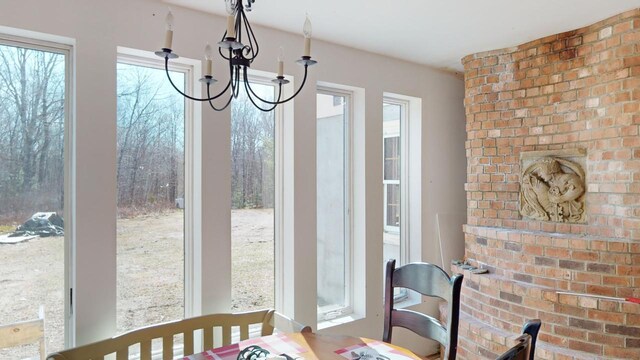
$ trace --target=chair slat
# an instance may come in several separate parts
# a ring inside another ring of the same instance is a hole
[[[242,324],[240,327],[240,340],[245,340],[249,338],[249,325],[247,324]]]
[[[193,331],[186,331],[184,334],[184,354],[185,356],[192,355],[194,352],[194,338]]]
[[[231,326],[227,326],[222,328],[222,332],[223,340],[222,338],[223,344],[221,345],[225,346],[231,344]]]
[[[173,358],[173,335],[169,335],[171,336],[164,336],[162,341],[163,345],[163,360],[172,360]]]
[[[443,327],[438,320],[430,316],[406,309],[398,309],[393,312],[391,324],[393,326],[403,327],[411,330],[420,336],[438,341],[441,344],[446,345],[448,342],[447,330]]]
[[[128,347],[125,347],[125,348],[118,350],[116,354],[116,360],[128,360],[129,354]]]
[[[204,349],[206,350],[211,349],[214,347],[213,342],[213,327],[206,327],[203,332],[204,334]]]
[[[150,340],[140,341],[140,356],[141,360],[151,360],[152,350],[152,341]]]

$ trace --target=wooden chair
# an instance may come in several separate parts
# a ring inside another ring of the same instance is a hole
[[[444,359],[452,360],[456,358],[458,333],[460,294],[463,277],[462,273],[450,277],[438,266],[427,263],[411,263],[395,269],[395,259],[387,261],[386,270],[385,293],[384,307],[385,311],[383,341],[392,342],[392,328],[396,326],[406,328],[423,337],[435,340],[441,344],[445,349]],[[425,296],[438,297],[448,302],[448,321],[445,327],[438,319],[415,311],[403,309],[394,309],[393,302],[393,294],[396,287],[411,289]]]
[[[46,354],[45,347],[44,324],[44,307],[41,306],[39,312],[39,319],[27,321],[6,325],[0,326],[0,349],[13,347],[37,343],[39,344],[39,349],[40,359],[44,360]]]
[[[261,326],[259,336],[271,335],[274,331],[274,325],[290,326],[292,330],[298,329],[310,332],[310,329],[282,315],[274,319],[274,309],[228,314],[212,314],[150,326],[135,330],[104,340],[49,355],[48,360],[77,360],[102,359],[107,355],[115,353],[117,360],[129,359],[129,346],[139,344],[140,360],[150,360],[152,356],[152,339],[162,339],[162,359],[167,360],[174,358],[174,335],[184,334],[183,356],[194,355],[194,347],[195,331],[202,330],[204,349],[209,349],[232,344],[232,328],[239,327],[239,340],[247,340],[250,335],[249,325]],[[214,333],[214,329],[221,329],[221,342],[217,342]]]
[[[523,327],[523,335],[522,335],[516,339],[517,344],[498,357],[497,360],[534,360],[536,340],[537,340],[537,336],[541,326],[541,322],[538,318],[533,320],[527,321]]]

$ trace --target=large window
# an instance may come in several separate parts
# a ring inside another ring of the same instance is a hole
[[[0,40],[0,201],[2,205],[0,209],[0,326],[43,318],[46,352],[64,349],[65,325],[65,256],[65,221],[65,211],[69,213],[65,199],[65,166],[69,163],[66,145],[69,113],[67,104],[69,63],[69,50],[50,45]],[[0,359],[19,359],[38,356],[39,349],[37,344],[0,350]]]
[[[243,88],[231,107],[231,156],[232,202],[231,206],[232,272],[232,311],[246,311],[274,307],[275,249],[274,245],[275,231],[275,167],[276,163],[275,145],[276,110],[269,112],[261,112],[250,102]],[[268,101],[274,101],[275,87],[270,83],[254,78],[251,85],[257,95]],[[263,104],[256,100],[263,108],[268,108],[269,104]]]
[[[317,155],[316,159],[317,173],[317,280],[318,321],[329,320],[352,312],[352,290],[353,277],[352,256],[351,209],[350,124],[351,94],[328,89],[320,89],[317,95]]]
[[[406,147],[404,132],[407,121],[407,115],[408,103],[390,98],[385,98],[383,105],[383,198],[384,223],[383,244],[383,260],[396,259],[396,266],[404,264],[408,261],[407,237],[404,231],[406,218],[403,209],[406,188],[406,163],[403,152]],[[406,291],[399,291],[396,295],[396,299],[406,296]]]
[[[144,65],[132,59],[121,59],[117,66],[117,175],[118,197],[117,240],[117,327],[120,332],[156,323],[184,318],[184,242],[185,181],[185,100],[168,83],[164,70]],[[171,71],[172,80],[180,87],[185,87],[186,73],[179,71]]]

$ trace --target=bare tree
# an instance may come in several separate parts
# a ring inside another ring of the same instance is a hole
[[[118,63],[118,155],[117,162],[118,206],[122,211],[132,215],[142,212],[163,210],[174,206],[176,198],[184,192],[184,99],[172,90],[166,91],[166,79],[162,71],[145,67]]]
[[[59,211],[63,210],[64,166],[64,110],[65,84],[64,55],[32,49],[1,45],[0,52],[0,144],[2,155],[0,159],[0,197],[5,205],[0,211],[0,217],[8,221],[20,221],[34,211]]]
[[[245,93],[241,92],[239,99],[233,103],[232,110],[231,138],[232,182],[232,208],[258,208],[273,207],[273,195],[275,182],[274,177],[274,141],[275,119],[273,113],[265,113],[255,108],[247,98]]]

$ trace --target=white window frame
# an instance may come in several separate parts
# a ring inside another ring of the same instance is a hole
[[[184,139],[185,154],[184,163],[185,204],[184,221],[184,294],[183,313],[184,319],[201,314],[200,304],[201,290],[197,285],[198,271],[197,255],[194,249],[199,248],[198,244],[202,239],[195,225],[196,219],[195,215],[196,207],[195,203],[197,187],[196,182],[196,167],[200,166],[197,160],[200,154],[196,154],[194,138],[195,120],[197,116],[194,102],[185,100]],[[122,47],[118,47],[118,52],[116,63],[120,63],[157,69],[165,70],[164,61],[150,52]],[[200,64],[184,58],[179,58],[170,62],[169,69],[170,71],[183,73],[185,77],[184,90],[186,94],[194,94],[195,86],[195,67]]]
[[[354,92],[329,86],[318,85],[317,90],[317,94],[344,97],[345,117],[346,115],[345,128],[345,146],[347,153],[345,157],[346,164],[344,184],[346,191],[346,206],[345,210],[347,217],[345,220],[345,258],[347,273],[345,276],[345,306],[329,305],[318,309],[317,316],[318,322],[328,321],[354,314],[354,286],[355,282],[354,255],[354,249],[353,206],[354,202],[353,183],[353,159],[354,155],[353,148],[354,106],[353,107]]]
[[[17,30],[2,27],[0,35],[0,45],[19,47],[64,55],[65,61],[65,91],[64,145],[64,208],[63,215],[65,223],[64,248],[64,305],[64,346],[69,347],[75,345],[75,316],[73,306],[74,295],[72,290],[75,283],[75,211],[75,181],[76,177],[75,156],[75,98],[74,85],[75,81],[74,74],[74,46],[66,39],[56,37],[43,34]],[[51,38],[51,40],[44,40],[44,38]],[[23,33],[27,36],[19,35]]]
[[[410,101],[393,97],[386,95],[383,99],[383,104],[400,105],[400,127],[399,131],[400,151],[400,180],[384,180],[384,173],[383,176],[383,184],[400,184],[400,227],[386,226],[387,205],[387,194],[386,185],[384,188],[384,211],[385,231],[399,231],[400,239],[400,259],[397,259],[397,266],[409,263],[410,245],[408,238],[410,224],[409,219],[409,168],[410,140],[408,134],[410,134],[409,128],[410,126]],[[383,135],[384,139],[394,136]]]
[[[383,173],[383,185],[384,206],[383,210],[384,222],[384,231],[387,232],[397,234],[401,234],[400,225],[396,226],[388,225],[387,223],[388,207],[387,209],[388,199],[388,185],[400,185],[401,189],[400,194],[402,197],[402,186],[400,180],[388,180],[384,179],[384,171]],[[384,141],[389,138],[393,138],[398,137],[402,147],[402,143],[400,134],[394,135],[383,134]],[[383,142],[383,154],[386,154],[385,149],[386,145]],[[402,161],[402,152],[400,155],[400,161]],[[400,220],[402,221],[402,208]],[[399,177],[402,179],[402,172]],[[401,165],[401,173],[402,171],[402,163]],[[402,207],[402,201],[401,204]]]
[[[279,105],[272,111],[274,114],[274,157],[275,161],[274,168],[274,254],[274,307],[281,310],[285,283],[283,276],[284,261],[283,231],[284,211],[283,206],[284,202],[283,193],[284,189],[282,184],[284,155],[283,150],[284,128],[284,120],[285,106]],[[249,69],[248,78],[250,83],[271,86],[274,91],[274,99],[277,99],[277,87],[272,81],[277,74],[257,70]],[[288,85],[283,85],[281,98],[286,99],[291,87]],[[239,329],[235,329],[232,335],[236,336]],[[259,100],[255,101],[260,105]]]
[[[394,233],[399,235],[399,250],[400,258],[397,259],[396,266],[404,265],[410,262],[410,258],[409,225],[410,224],[409,217],[409,156],[410,142],[409,137],[410,101],[386,95],[383,98],[383,106],[387,104],[400,106],[399,133],[396,135],[383,134],[383,140],[393,137],[398,136],[400,143],[400,180],[384,180],[384,170],[383,169],[384,200],[383,198],[384,228],[384,232]],[[398,227],[390,226],[386,225],[387,219],[387,184],[398,184],[400,187],[400,223]],[[404,302],[410,298],[410,294],[407,289],[402,288],[394,294],[394,303],[400,303]],[[384,162],[384,147],[385,145],[383,141],[383,160]]]

